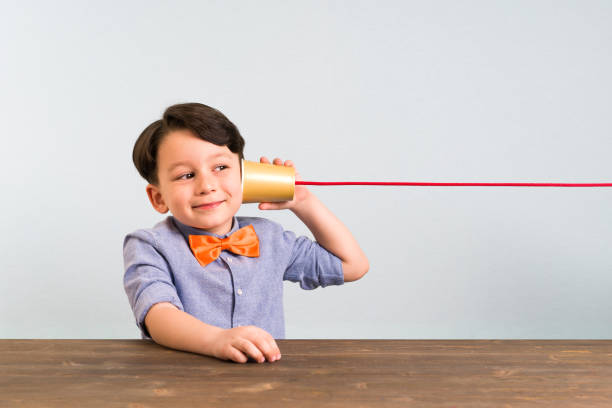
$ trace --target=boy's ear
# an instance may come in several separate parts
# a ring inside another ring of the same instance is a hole
[[[169,209],[165,203],[163,199],[162,195],[158,187],[152,184],[147,184],[146,191],[150,201],[154,209],[160,213],[163,214],[167,213]]]

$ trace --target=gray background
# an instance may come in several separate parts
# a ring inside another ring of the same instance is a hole
[[[122,240],[128,231],[153,225],[162,218],[147,202],[145,184],[131,164],[131,148],[138,134],[170,104],[195,100],[219,108],[237,125],[247,141],[245,157],[276,156],[293,159],[305,180],[341,180],[505,182],[611,182],[612,4],[608,1],[389,1],[97,2],[3,2],[0,12],[0,113],[2,121],[1,180],[0,338],[138,338],[138,333],[123,288]],[[612,338],[611,189],[312,187],[313,191],[349,226],[369,257],[372,269],[360,282],[307,292],[288,282],[285,295],[287,338]],[[252,204],[243,206],[238,215],[265,215],[302,234],[310,234],[291,212],[261,212]]]

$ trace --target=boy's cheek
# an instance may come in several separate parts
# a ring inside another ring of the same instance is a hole
[[[243,197],[242,188],[239,188],[236,193],[237,201],[239,201],[241,205],[242,203]]]
[[[233,178],[233,179],[230,184],[225,187],[227,187],[226,191],[230,191],[232,196],[233,197],[242,203],[242,181],[240,177],[236,177],[238,178]]]

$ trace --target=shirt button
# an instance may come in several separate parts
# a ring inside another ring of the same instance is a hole
[[[239,288],[237,291],[238,295],[242,295],[243,293],[242,289]]]
[[[227,262],[231,264],[232,263],[232,259],[229,257],[226,258]]]

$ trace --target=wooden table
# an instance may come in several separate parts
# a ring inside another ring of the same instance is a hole
[[[145,340],[0,340],[0,407],[118,407],[135,408],[158,407],[321,407],[512,407],[535,406],[574,407],[612,407],[612,341],[567,340],[557,341],[515,340],[278,340],[283,358],[279,362],[237,364],[199,355],[170,350]]]

